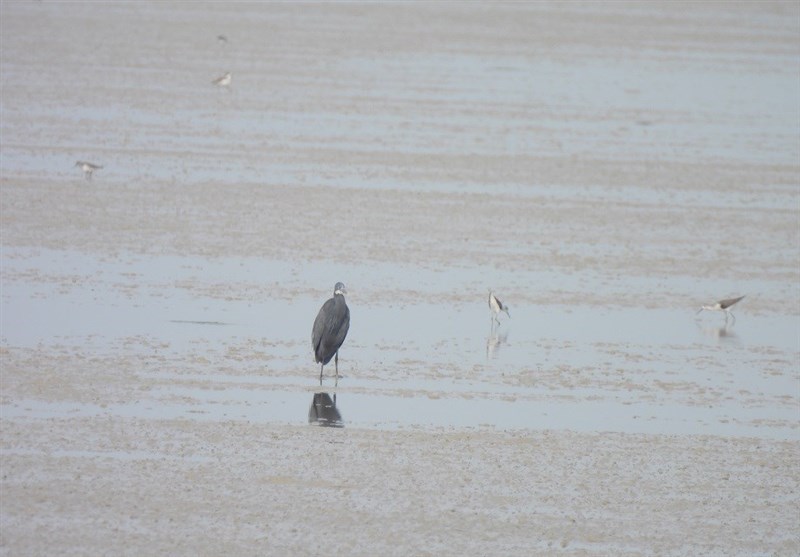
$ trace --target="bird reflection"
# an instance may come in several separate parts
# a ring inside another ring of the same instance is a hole
[[[334,393],[332,399],[329,393],[321,392],[314,393],[308,415],[309,423],[325,427],[334,427],[341,428],[345,426],[340,413],[336,406],[336,394]]]
[[[486,355],[487,359],[496,357],[495,352],[499,350],[499,347],[507,341],[508,333],[507,329],[500,334],[494,326],[492,328],[488,337],[487,336],[486,351]]]
[[[733,327],[726,323],[724,326],[704,327],[698,325],[701,331],[704,335],[717,341],[718,342],[739,342],[738,335],[733,331]]]

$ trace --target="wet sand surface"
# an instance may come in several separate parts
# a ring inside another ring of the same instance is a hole
[[[800,31],[800,9],[795,3],[711,4],[475,4],[67,4],[4,2],[2,9],[1,262],[0,555],[249,555],[797,555],[800,551]],[[347,285],[352,326],[340,354],[338,386],[329,368],[320,387],[309,335],[316,312],[340,279]],[[731,320],[697,307],[745,293]],[[486,300],[491,287],[511,308],[492,329]],[[103,165],[86,181],[76,159]],[[228,89],[210,82],[230,70]],[[336,411],[312,404],[335,398]]]

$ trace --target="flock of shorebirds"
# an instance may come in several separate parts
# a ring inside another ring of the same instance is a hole
[[[344,296],[346,289],[343,283],[339,282],[335,285],[333,297],[327,300],[320,309],[314,323],[312,330],[312,344],[315,356],[315,361],[320,364],[320,385],[322,382],[324,366],[334,359],[336,371],[336,380],[338,384],[338,351],[345,339],[349,328],[349,309],[345,303]],[[490,309],[492,330],[500,324],[499,315],[504,312],[510,319],[509,307],[505,304],[490,290],[488,300],[488,304]],[[712,304],[701,306],[697,314],[705,310],[725,312],[726,325],[730,316],[735,323],[735,317],[729,308],[742,300],[745,296],[725,299]],[[83,171],[85,179],[91,181],[93,172],[103,168],[103,166],[84,161],[77,161],[74,166],[79,168]],[[211,81],[212,84],[222,88],[229,88],[232,82],[232,72],[227,72],[221,76]],[[219,34],[216,39],[221,45],[228,45],[228,39],[225,35]]]

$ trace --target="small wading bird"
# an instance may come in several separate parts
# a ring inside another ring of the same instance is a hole
[[[695,315],[700,314],[703,310],[716,311],[724,311],[726,324],[730,315],[735,323],[735,317],[729,308],[742,300],[746,296],[740,296],[740,297],[721,300],[712,305],[702,305]]]
[[[505,312],[510,319],[510,315],[508,310],[508,306],[504,305],[493,293],[490,289],[488,304],[489,302],[489,307],[492,313],[491,319],[493,325],[495,321],[499,326],[500,322],[498,318],[500,312]]]
[[[93,164],[88,162],[82,161],[77,161],[74,166],[76,167],[80,167],[84,173],[85,179],[91,181],[93,171],[104,168],[102,166]]]
[[[330,361],[334,357],[336,372],[336,384],[338,384],[338,351],[345,339],[349,328],[350,317],[348,308],[345,301],[346,288],[343,283],[337,282],[334,289],[334,295],[323,304],[314,322],[312,333],[312,343],[316,362],[321,364],[320,375],[320,385],[322,381],[324,366]]]
[[[222,76],[212,81],[211,83],[218,86],[223,87],[227,87],[231,85],[232,79],[232,75],[229,71]]]

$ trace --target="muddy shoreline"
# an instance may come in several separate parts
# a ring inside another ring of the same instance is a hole
[[[0,168],[0,324],[0,555],[511,555],[796,555],[800,550],[800,267],[799,8],[790,2],[694,4],[691,11],[654,3],[590,4],[210,4],[4,2],[0,8],[3,102]],[[353,324],[340,356],[342,381],[319,384],[308,341],[313,317],[337,280],[346,282]],[[315,392],[337,394],[344,428],[309,426],[307,410]],[[721,314],[694,315],[700,304],[747,293],[729,324]],[[485,298],[493,287],[511,307],[511,317],[490,329]],[[88,182],[74,165],[78,159],[103,165]],[[227,70],[234,76],[228,89],[210,84]]]

